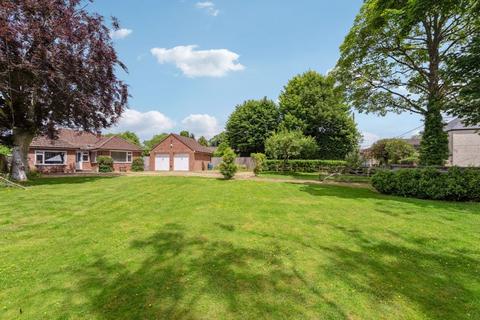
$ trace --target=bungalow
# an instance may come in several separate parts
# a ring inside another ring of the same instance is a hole
[[[34,168],[43,173],[71,173],[85,171],[94,172],[98,171],[97,156],[111,156],[114,162],[114,171],[130,171],[133,159],[141,157],[142,151],[140,147],[120,137],[114,136],[107,137],[102,135],[68,129],[60,129],[58,135],[58,139],[52,139],[46,136],[38,136],[34,138],[29,148],[28,159],[30,168]]]
[[[213,153],[213,148],[206,147],[198,143],[195,139],[178,135],[179,134],[170,134],[154,147],[150,153],[150,168],[154,171],[198,171],[207,170],[209,164]]]

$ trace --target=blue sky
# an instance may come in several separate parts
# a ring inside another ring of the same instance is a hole
[[[177,131],[184,129],[209,137],[222,130],[225,123],[235,106],[248,99],[256,99],[266,96],[276,101],[282,88],[292,76],[310,69],[325,73],[334,66],[339,56],[339,47],[352,24],[361,4],[362,0],[307,0],[289,1],[267,0],[221,0],[205,1],[183,0],[98,0],[88,7],[108,17],[113,15],[119,19],[123,30],[114,34],[116,48],[121,59],[128,67],[129,73],[120,75],[130,86],[130,110],[126,112],[118,127],[114,131],[133,130],[139,133],[142,139],[148,138],[155,133]],[[365,134],[365,145],[377,138],[397,136],[422,124],[419,118],[410,114],[392,115],[382,118],[375,115],[360,115],[356,114],[359,130]]]

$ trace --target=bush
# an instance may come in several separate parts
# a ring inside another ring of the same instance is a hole
[[[132,163],[132,171],[136,172],[140,172],[144,171],[144,161],[142,157],[137,157],[139,158],[135,158]]]
[[[223,157],[222,161],[219,166],[219,169],[221,173],[224,177],[226,179],[232,179],[237,171],[237,167],[235,163],[236,155],[232,149],[230,148],[226,148],[223,153]]]
[[[264,170],[274,172],[318,172],[322,171],[331,172],[341,172],[345,171],[346,167],[346,161],[340,160],[290,160],[286,161],[280,160],[266,160]]]
[[[41,177],[42,176],[41,172],[36,169],[37,168],[33,168],[29,170],[28,169],[27,175],[27,179],[30,180],[36,179]]]
[[[389,171],[385,170],[379,171],[372,177],[372,185],[378,191],[385,194],[389,194],[407,197],[412,197],[424,199],[446,200],[457,201],[480,201],[480,170],[476,168],[464,168],[452,167],[446,172],[430,167],[431,168],[411,169],[402,169],[394,171]]]
[[[255,166],[253,170],[255,176],[258,176],[260,172],[262,172],[264,169],[266,164],[265,163],[267,160],[265,154],[261,153],[252,153],[251,156],[252,160],[253,159]]]
[[[104,173],[113,172],[113,159],[109,156],[99,156],[98,158],[97,156],[97,161],[99,169],[99,173],[100,172]]]
[[[346,166],[350,169],[356,169],[361,168],[363,164],[363,160],[359,150],[357,147],[356,149],[348,153],[345,158],[346,164]]]

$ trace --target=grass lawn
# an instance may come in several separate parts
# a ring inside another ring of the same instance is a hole
[[[28,191],[0,188],[0,319],[324,319],[480,319],[480,204],[461,204],[405,199],[379,195],[365,188],[255,181],[225,181],[201,178],[173,177],[129,177],[38,179]]]
[[[260,174],[260,178],[287,179],[302,180],[306,180],[319,181],[325,179],[328,175],[316,173],[300,172],[288,172],[284,173],[276,172],[265,172]],[[345,182],[354,183],[370,183],[370,177],[366,176],[354,175],[341,174],[341,175],[330,176],[327,181]]]

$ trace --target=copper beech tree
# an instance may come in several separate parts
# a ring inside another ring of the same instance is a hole
[[[93,132],[109,127],[116,122],[127,105],[128,95],[127,85],[119,79],[115,73],[115,69],[127,69],[117,57],[110,35],[111,30],[107,27],[102,16],[86,11],[87,2],[79,0],[1,0],[0,8],[0,142],[12,146],[12,178],[18,180],[26,180],[28,168],[28,148],[34,136],[38,134],[47,134],[54,137],[59,127],[77,128]],[[113,18],[112,29],[119,29],[118,22]]]

